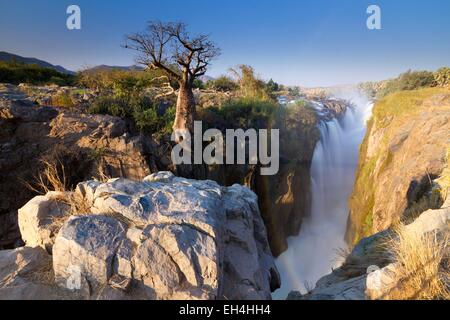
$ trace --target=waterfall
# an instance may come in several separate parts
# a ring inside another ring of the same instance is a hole
[[[343,117],[327,121],[322,121],[318,124],[321,135],[314,152],[311,169],[312,191],[312,202],[311,215],[303,220],[299,236],[288,238],[288,250],[277,259],[277,266],[281,275],[282,287],[273,294],[275,299],[285,299],[290,291],[295,290],[305,293],[309,289],[313,288],[320,278],[328,274],[342,263],[337,250],[346,248],[344,237],[348,213],[348,199],[353,187],[358,158],[359,146],[364,138],[366,121],[370,116],[372,105],[366,98],[354,93],[352,94],[346,92],[337,97],[351,101],[354,107],[348,108]],[[317,103],[314,105],[318,114],[322,113],[323,105]]]

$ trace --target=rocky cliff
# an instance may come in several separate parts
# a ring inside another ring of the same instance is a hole
[[[449,299],[448,282],[449,271],[450,203],[450,93],[448,89],[430,88],[412,91],[398,92],[375,103],[372,117],[368,123],[368,129],[360,151],[359,164],[354,189],[350,199],[350,212],[346,237],[352,249],[341,266],[318,281],[314,289],[303,295],[298,292],[292,292],[287,299],[317,300],[328,299],[349,300],[364,299]]]
[[[270,299],[272,291],[279,287],[279,276],[268,244],[266,231],[258,209],[257,196],[244,186],[221,187],[213,181],[198,181],[175,177],[169,172],[161,172],[145,177],[141,182],[124,179],[112,179],[104,183],[93,180],[78,184],[74,192],[53,192],[34,198],[19,210],[19,225],[26,247],[13,250],[0,251],[0,299],[38,298],[43,299]]]
[[[425,210],[431,208],[439,208],[442,204],[442,197],[432,192],[434,179],[440,175],[445,165],[445,156],[450,143],[450,92],[446,89],[431,88],[412,91],[398,92],[379,101],[375,104],[372,118],[369,122],[366,136],[360,150],[360,155],[355,186],[349,204],[350,212],[346,237],[348,243],[354,244],[363,237],[368,236],[386,229],[398,220],[407,221],[412,219]]]
[[[119,118],[108,116],[82,114],[61,108],[41,106],[13,85],[0,85],[0,92],[0,248],[12,248],[18,245],[17,210],[36,194],[33,190],[39,174],[43,169],[43,163],[48,162],[64,170],[66,187],[74,187],[78,182],[98,176],[100,172],[104,176],[120,176],[138,180],[161,168],[165,168],[164,157],[156,155],[155,143],[149,138],[136,134],[131,134],[126,122]]]

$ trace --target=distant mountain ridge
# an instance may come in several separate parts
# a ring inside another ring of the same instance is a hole
[[[48,62],[35,58],[25,57],[10,53],[2,51],[0,51],[0,61],[10,62],[11,61],[16,61],[21,63],[30,64],[35,64],[45,68],[49,68],[65,74],[75,74],[75,72],[69,70],[64,68],[64,67],[58,65],[54,65]]]
[[[35,64],[45,68],[49,68],[57,71],[61,73],[66,74],[74,75],[76,72],[67,69],[59,65],[54,65],[46,61],[35,58],[29,57],[25,57],[7,52],[3,51],[0,51],[0,61],[10,62],[11,61],[16,61],[21,63],[30,64]],[[141,66],[137,65],[125,66],[103,65],[99,65],[87,69],[87,70],[100,71],[122,70],[123,71],[142,71],[146,69]],[[214,79],[212,76],[205,75],[199,78],[201,81],[206,82]]]
[[[90,70],[104,70],[108,71],[113,70],[132,71],[142,71],[146,69],[142,67],[137,65],[125,66],[118,66],[104,65],[100,65],[87,69]]]

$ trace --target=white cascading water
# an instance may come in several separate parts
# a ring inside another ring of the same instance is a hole
[[[309,289],[313,288],[320,278],[328,274],[342,263],[337,251],[346,247],[344,239],[348,214],[348,199],[353,187],[358,158],[359,146],[364,138],[366,121],[370,117],[372,105],[366,98],[357,93],[344,92],[335,96],[352,102],[355,108],[348,108],[344,116],[339,120],[323,121],[319,123],[321,138],[315,149],[311,168],[312,190],[312,202],[311,215],[303,220],[299,236],[288,239],[288,250],[277,259],[277,266],[281,275],[281,288],[274,293],[274,299],[285,299],[291,290],[295,290],[305,293]],[[319,114],[323,112],[323,106],[317,102],[314,106]]]

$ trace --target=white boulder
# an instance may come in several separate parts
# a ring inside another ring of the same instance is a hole
[[[27,246],[33,247],[40,246],[50,251],[57,233],[59,224],[57,220],[66,216],[69,209],[69,205],[57,200],[57,195],[54,193],[50,193],[44,196],[38,196],[29,201],[25,206],[18,210],[18,222],[22,238]]]
[[[84,182],[77,187],[76,192],[90,205],[92,214],[72,217],[62,227],[53,247],[53,266],[57,283],[64,288],[73,289],[75,282],[83,291],[86,286],[92,289],[91,296],[123,298],[137,297],[151,299],[271,299],[271,292],[279,286],[279,277],[268,244],[266,230],[259,212],[256,194],[242,186],[222,187],[211,181],[198,181],[176,177],[169,173],[163,172],[149,176],[140,182],[123,179],[112,179],[105,183]]]

